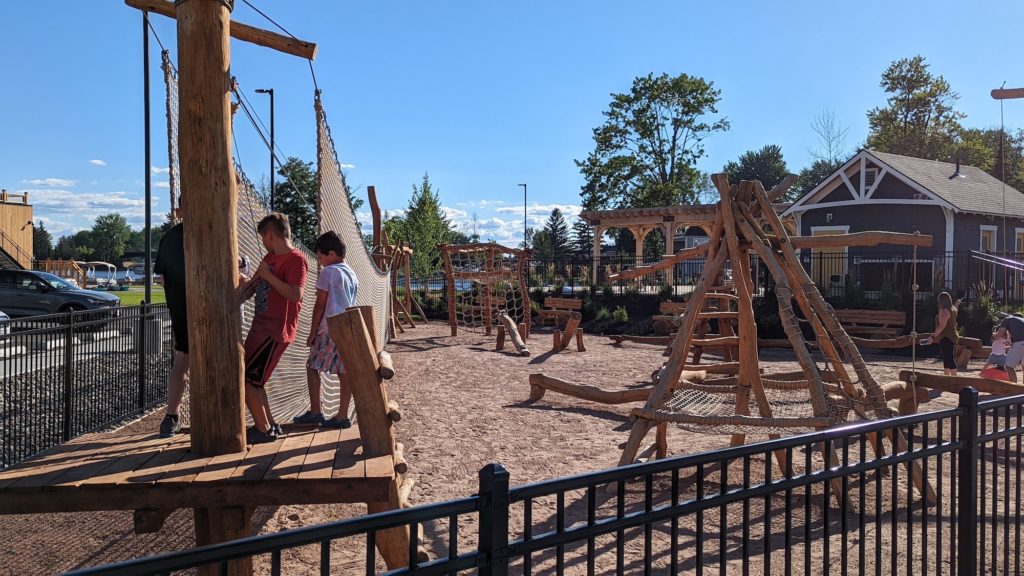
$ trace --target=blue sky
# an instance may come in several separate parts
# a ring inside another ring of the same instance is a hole
[[[413,184],[427,171],[451,218],[465,228],[475,211],[483,237],[514,245],[521,240],[523,199],[518,183],[528,183],[530,224],[539,225],[555,205],[577,214],[582,179],[573,162],[592,151],[591,130],[600,124],[612,92],[627,92],[634,77],[652,72],[702,76],[723,91],[719,109],[733,128],[709,139],[699,169],[713,172],[748,149],[779,143],[793,173],[806,165],[817,142],[810,122],[827,109],[849,130],[847,145],[853,151],[866,138],[866,110],[884,104],[879,75],[895,59],[921,54],[958,91],[967,126],[999,125],[999,104],[988,96],[991,88],[1024,86],[1019,25],[1024,19],[1024,3],[1018,1],[812,2],[551,1],[489,2],[349,2],[322,0],[249,0],[298,37],[320,44],[315,69],[341,162],[347,165],[349,182],[364,196],[366,185],[375,185],[383,207],[392,211],[405,207]],[[142,224],[144,179],[141,14],[117,0],[0,2],[0,188],[29,192],[37,215],[56,236],[90,226],[97,215],[120,211],[135,227]],[[277,139],[285,154],[315,160],[315,126],[309,65],[297,58],[233,40],[233,72],[264,122],[268,122],[268,100],[253,89],[275,88]],[[167,212],[166,138],[158,44],[152,40],[154,221]],[[250,125],[236,122],[237,154],[249,177],[257,182],[268,173],[269,156]],[[177,57],[174,21],[158,16],[150,17],[158,35]],[[241,0],[237,0],[233,19],[261,27],[272,27]],[[1006,127],[1024,128],[1024,101],[1006,101]]]

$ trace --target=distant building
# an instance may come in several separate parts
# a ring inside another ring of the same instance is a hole
[[[917,266],[918,282],[923,291],[933,290],[933,279],[940,279],[948,289],[955,284],[960,287],[984,280],[1001,291],[996,268],[970,257],[970,250],[992,253],[1024,253],[1024,194],[976,167],[866,150],[862,150],[786,210],[782,215],[794,218],[800,235],[813,236],[876,230],[911,233],[916,231],[933,236],[933,248],[920,250]],[[895,274],[904,278],[910,270],[896,270],[891,267],[893,247],[880,246],[853,250],[842,248],[803,251],[803,257],[815,282],[821,287],[852,281],[874,286],[880,283],[882,274]],[[1022,287],[1019,275],[1007,289],[1019,293]]]
[[[33,208],[28,202],[28,193],[18,194],[12,194],[3,189],[0,193],[0,269],[31,269],[33,260],[33,236],[34,229]]]

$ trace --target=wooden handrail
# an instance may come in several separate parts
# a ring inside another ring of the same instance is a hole
[[[18,262],[19,265],[31,267],[32,258],[31,254],[27,252],[15,241],[7,235],[4,231],[0,230],[0,247],[6,252],[13,255]],[[8,247],[9,246],[13,247],[13,251]]]

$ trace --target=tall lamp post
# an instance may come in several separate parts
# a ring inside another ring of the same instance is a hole
[[[270,211],[275,211],[275,154],[274,115],[274,89],[256,89],[255,92],[261,94],[269,94],[270,100],[270,192]]]
[[[524,234],[523,245],[524,249],[528,248],[527,243],[527,183],[521,183],[517,185],[522,187],[524,192]]]

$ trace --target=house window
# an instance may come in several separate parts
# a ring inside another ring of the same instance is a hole
[[[1024,228],[1015,228],[1015,236],[1014,251],[1018,260],[1024,252]]]
[[[867,168],[865,171],[865,177],[864,181],[865,191],[869,190],[874,184],[877,178],[879,172],[879,168]]]
[[[996,237],[997,227],[993,225],[982,225],[980,228],[980,237],[979,250],[984,251],[992,252],[996,250]]]

